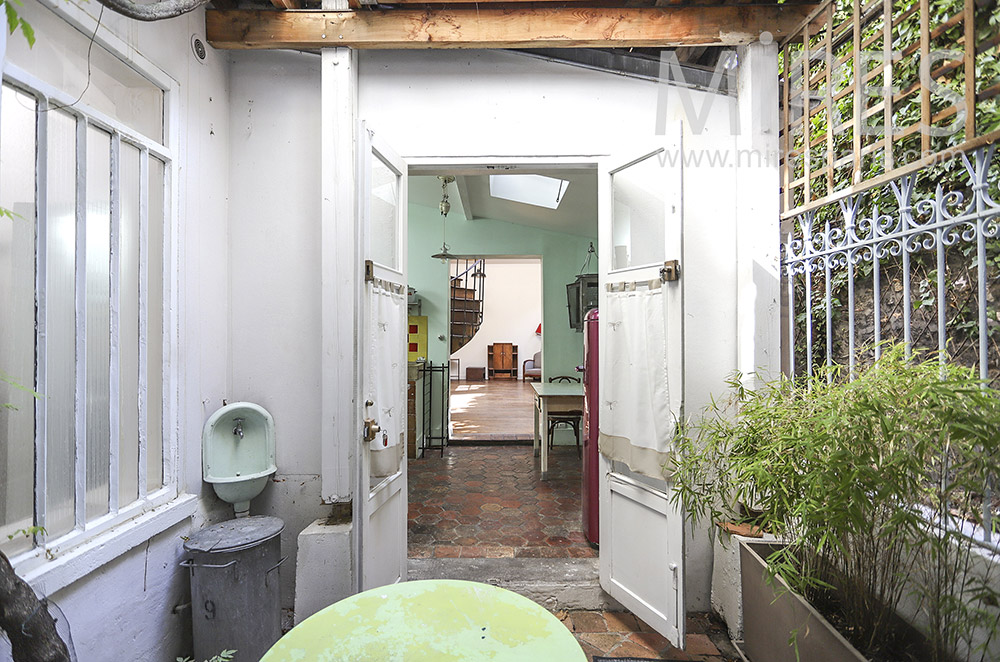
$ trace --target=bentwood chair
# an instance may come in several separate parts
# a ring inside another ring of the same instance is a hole
[[[573,429],[576,441],[576,448],[578,456],[581,456],[581,432],[583,416],[583,410],[570,410],[551,412],[548,415],[547,426],[547,439],[550,449],[553,445],[553,440],[555,428],[559,425],[564,425]],[[566,375],[561,375],[549,378],[549,383],[580,383],[580,378]]]

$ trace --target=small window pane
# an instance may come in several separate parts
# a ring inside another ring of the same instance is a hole
[[[122,143],[121,148],[120,173],[120,193],[121,213],[119,221],[119,395],[119,506],[124,507],[138,498],[139,424],[139,258],[139,183],[140,153],[136,147]]]
[[[165,163],[150,156],[148,169],[149,183],[147,250],[147,340],[147,392],[146,415],[147,489],[151,492],[162,487],[163,481],[163,371],[163,325],[164,279],[163,279],[166,219],[165,198]]]
[[[612,175],[613,203],[612,232],[612,269],[617,269],[662,263],[665,259],[665,239],[664,168],[655,154]]]
[[[371,253],[373,262],[395,269],[399,268],[399,258],[398,183],[399,176],[383,162],[377,154],[373,154],[371,180]]]
[[[153,140],[164,142],[163,127],[164,94],[161,89],[96,43],[39,3],[25,3],[16,9],[31,25],[37,36],[37,47],[31,48],[19,34],[7,38],[6,59],[75,98],[82,94],[80,103],[94,108]]]
[[[34,386],[35,344],[35,160],[36,156],[35,99],[4,84],[0,101],[0,207],[16,216],[0,215],[0,549],[9,555],[32,547],[32,539],[14,532],[34,525],[33,509],[35,402],[30,390]]]
[[[46,369],[46,528],[50,538],[70,532],[75,523],[76,393],[76,307],[75,299],[76,235],[76,119],[62,111],[53,111],[48,114],[48,174],[46,316],[47,320]]]
[[[86,492],[86,512],[88,521],[109,512],[110,419],[110,134],[90,126],[87,131],[86,299],[86,395],[87,439],[86,462],[87,479]]]

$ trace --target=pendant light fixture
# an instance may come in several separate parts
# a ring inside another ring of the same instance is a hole
[[[442,199],[438,206],[443,219],[442,223],[443,235],[442,248],[440,252],[430,256],[435,259],[439,259],[443,262],[448,260],[455,259],[456,256],[450,253],[449,247],[446,242],[446,219],[451,207],[447,190],[448,185],[455,181],[455,177],[448,175],[440,176],[439,174],[438,178],[442,183]]]

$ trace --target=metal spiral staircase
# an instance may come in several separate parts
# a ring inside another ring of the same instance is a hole
[[[450,278],[451,321],[450,326],[450,352],[454,353],[466,345],[478,331],[483,322],[483,307],[485,282],[484,259],[456,259],[451,262],[454,274]]]

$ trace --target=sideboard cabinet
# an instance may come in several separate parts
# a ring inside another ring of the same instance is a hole
[[[488,346],[488,356],[487,358],[488,374],[490,378],[507,378],[516,379],[518,375],[518,346],[511,343],[495,343]]]

